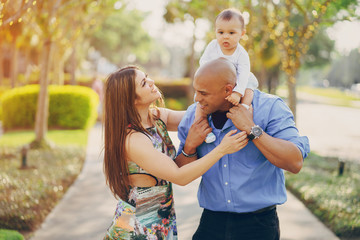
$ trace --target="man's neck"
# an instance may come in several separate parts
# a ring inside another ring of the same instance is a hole
[[[215,127],[215,128],[220,129],[222,129],[225,124],[227,120],[228,119],[226,115],[228,111],[219,111],[212,113],[212,120]]]

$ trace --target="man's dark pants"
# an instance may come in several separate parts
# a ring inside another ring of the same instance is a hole
[[[279,240],[280,236],[279,222],[277,214],[276,207],[273,207],[268,210],[264,211],[249,213],[242,213],[216,212],[205,209],[204,210],[201,217],[199,226],[192,239],[195,240],[264,240]]]

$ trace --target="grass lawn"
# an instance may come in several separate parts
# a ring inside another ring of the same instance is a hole
[[[47,215],[61,198],[74,181],[82,169],[86,153],[87,131],[81,130],[55,130],[48,133],[48,138],[55,143],[55,147],[47,150],[29,150],[27,160],[28,169],[20,169],[21,162],[21,158],[19,150],[22,145],[28,143],[35,138],[32,132],[18,132],[6,133],[0,137],[0,228],[15,229],[26,234],[36,229],[43,221]]]
[[[315,97],[319,101],[325,104],[348,107],[360,108],[360,97],[354,95],[336,88],[317,88],[306,86],[298,86],[297,89],[297,99],[307,99],[309,95]],[[280,86],[277,90],[277,94],[284,99],[286,99],[288,95],[288,90],[286,86]]]
[[[21,234],[16,231],[12,230],[2,229],[0,229],[0,240],[23,240],[24,238]]]
[[[306,86],[302,86],[297,89],[300,91],[315,95],[320,96],[331,98],[339,99],[343,100],[352,101],[359,101],[360,99],[359,97],[355,96],[340,90],[336,88],[317,88]]]
[[[297,196],[317,217],[334,231],[339,237],[360,237],[360,165],[353,163],[346,163],[345,167],[345,171],[342,176],[338,176],[338,160],[334,159],[324,158],[315,154],[311,153],[304,163],[303,169],[297,175],[286,172],[286,182],[287,188]]]
[[[87,137],[88,133],[84,130],[50,130],[47,134],[47,138],[54,143],[59,146],[65,146],[74,145],[81,146],[85,147],[87,143]],[[17,131],[13,132],[9,132],[0,137],[0,146],[7,147],[18,147],[29,143],[35,139],[35,135],[34,131]]]

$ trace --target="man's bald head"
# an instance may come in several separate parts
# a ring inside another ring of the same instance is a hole
[[[201,81],[203,80],[207,81],[208,84],[211,84],[219,86],[223,86],[227,84],[231,84],[231,85],[235,86],[236,82],[236,71],[235,67],[231,62],[224,58],[219,58],[208,62],[200,67],[195,74],[195,80]]]

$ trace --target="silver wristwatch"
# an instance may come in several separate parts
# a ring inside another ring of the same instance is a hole
[[[261,127],[257,125],[256,125],[252,127],[249,136],[248,134],[248,139],[251,141],[260,137],[263,133],[263,131]]]

